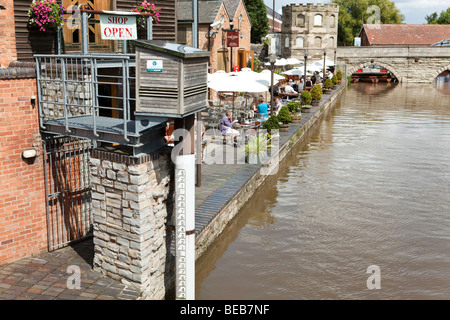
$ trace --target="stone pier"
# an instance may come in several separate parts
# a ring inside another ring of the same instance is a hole
[[[166,224],[171,218],[172,207],[171,190],[171,177],[173,170],[169,154],[153,154],[137,158],[105,151],[95,150],[91,153],[90,171],[92,190],[92,199],[95,253],[94,260],[94,269],[112,278],[137,288],[141,293],[141,299],[164,299],[169,288],[173,287],[173,271],[174,259],[169,252],[172,235],[166,228]]]

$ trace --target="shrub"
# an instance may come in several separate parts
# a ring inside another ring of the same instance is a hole
[[[279,122],[286,124],[292,121],[289,110],[287,106],[283,106],[279,112],[277,117]]]
[[[333,85],[337,85],[338,81],[336,74],[335,76],[334,74],[332,78],[331,78]]]
[[[311,93],[308,91],[303,91],[301,94],[301,103],[304,105],[308,105],[310,104],[312,100]]]
[[[320,86],[321,85],[314,85],[312,89],[311,90],[311,96],[312,100],[313,100],[317,101],[321,99],[322,94],[322,90]]]
[[[343,76],[342,70],[340,68],[336,73],[337,80],[342,80]]]
[[[279,123],[277,115],[272,115],[264,122],[262,128],[266,130],[267,130],[267,132],[271,133],[271,130],[275,129],[279,129]]]
[[[290,101],[287,105],[288,108],[290,113],[292,114],[297,113],[301,110],[301,104],[299,102],[295,101]]]
[[[329,78],[325,81],[324,86],[326,89],[331,89],[333,87],[333,83],[331,79]]]

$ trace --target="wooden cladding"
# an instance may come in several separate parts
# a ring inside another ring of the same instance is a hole
[[[158,40],[164,40],[174,42],[176,42],[177,38],[177,20],[176,15],[177,11],[177,0],[154,0],[149,2],[154,3],[157,8],[161,8],[160,15],[160,20],[158,24],[154,24],[153,29],[153,39]],[[143,0],[116,0],[116,10],[121,11],[130,11],[138,6]]]
[[[52,31],[41,32],[36,29],[28,28],[28,13],[32,0],[14,0],[14,7],[15,33],[16,37],[17,59],[20,61],[33,61],[33,54],[51,54],[56,52],[57,41],[56,32]]]
[[[41,32],[36,29],[29,28],[28,23],[28,13],[32,0],[14,0],[14,13],[17,56],[19,61],[33,61],[33,54],[55,54],[57,50],[57,35],[55,31],[49,31]],[[161,8],[160,22],[153,25],[153,38],[156,40],[164,40],[173,42],[177,42],[177,22],[176,18],[177,4],[177,0],[154,0],[153,3],[159,8]],[[143,1],[139,0],[112,0],[112,6],[113,10],[124,11],[130,11],[138,6]],[[145,30],[141,32],[145,35]],[[63,1],[58,0],[59,4]],[[91,51],[95,51],[94,47]]]

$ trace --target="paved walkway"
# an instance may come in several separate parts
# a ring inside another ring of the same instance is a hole
[[[90,239],[59,250],[42,254],[36,257],[25,258],[12,263],[0,266],[0,300],[136,300],[139,296],[139,292],[119,282],[104,276],[92,269],[92,264],[94,251],[92,239]],[[69,289],[67,283],[72,284],[69,277],[74,276],[73,272],[67,273],[69,266],[78,266],[80,270],[80,289]]]
[[[92,269],[94,251],[92,239],[90,239],[59,250],[45,253],[35,257],[25,258],[9,264],[0,265],[0,300],[27,299],[32,300],[134,300],[139,298],[139,293],[133,288],[104,276]],[[260,164],[253,165],[247,164],[215,164],[202,166],[202,181],[201,186],[196,188],[196,233],[200,233],[214,217],[240,189],[260,168]],[[309,114],[303,115],[301,124],[291,124],[288,132],[280,132],[280,147],[302,127],[304,123],[308,121],[320,107],[314,107]],[[68,289],[67,281],[72,274],[67,272],[69,266],[77,266],[81,269],[80,289]],[[322,99],[321,105],[328,100],[329,94]]]

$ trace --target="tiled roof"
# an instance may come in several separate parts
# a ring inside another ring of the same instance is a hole
[[[379,25],[373,24],[364,24],[361,33],[365,30],[370,45],[432,45],[446,38],[450,38],[450,25],[431,25],[425,24],[421,25],[413,24],[383,24]]]
[[[198,14],[199,15],[198,19],[200,24],[207,23],[212,23],[216,17],[219,11],[222,1],[218,1],[211,0],[209,1],[199,1],[198,6],[199,9]],[[189,20],[193,19],[192,14],[192,1],[178,0],[178,7],[177,20]]]

